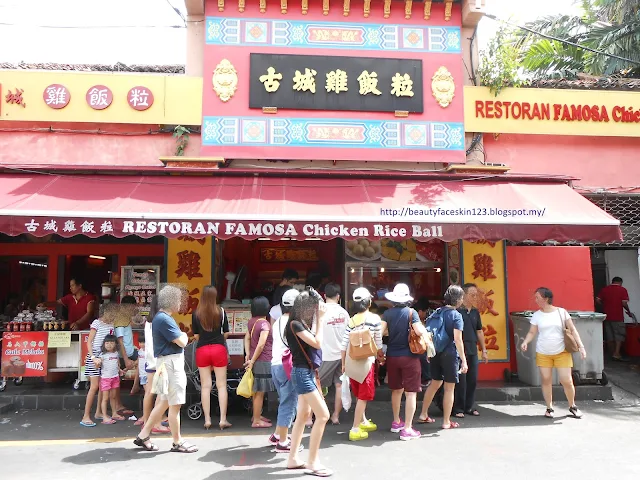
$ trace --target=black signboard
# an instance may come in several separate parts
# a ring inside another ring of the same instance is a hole
[[[276,107],[286,109],[309,110],[366,111],[381,111],[386,112],[405,111],[417,113],[423,113],[423,93],[422,60],[355,57],[267,54],[250,54],[250,108]]]

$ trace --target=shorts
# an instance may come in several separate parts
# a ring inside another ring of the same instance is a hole
[[[293,384],[294,390],[297,395],[302,395],[310,393],[318,389],[315,380],[315,371],[308,368],[294,366],[292,370],[291,380]]]
[[[258,361],[253,364],[252,370],[254,377],[253,388],[253,392],[272,392],[277,391],[272,378],[271,367],[271,362]]]
[[[624,322],[604,321],[605,337],[608,342],[609,341],[624,342],[626,339],[626,326]]]
[[[536,364],[538,367],[549,368],[573,368],[573,358],[571,353],[565,351],[558,354],[553,355],[549,355],[540,353],[536,353]]]
[[[196,348],[196,353],[195,357],[197,368],[217,367],[216,368],[226,367],[228,364],[227,348],[223,345],[217,344],[213,344],[209,345],[206,345]]]
[[[117,389],[120,387],[120,378],[118,377],[115,377],[111,378],[100,378],[100,383],[99,385],[100,391],[107,391]]]
[[[146,375],[140,375],[139,378],[140,385],[144,386],[145,385],[148,383],[148,376]]]
[[[352,379],[350,379],[350,385],[351,391],[355,396],[358,400],[369,401],[374,401],[376,387],[375,382],[375,363],[371,368],[369,372],[362,383],[359,383]]]
[[[128,356],[129,360],[130,360],[134,362],[138,359],[138,350],[136,349],[135,348],[133,353],[129,358]],[[123,358],[120,358],[120,365],[121,369],[126,370],[126,366],[125,362]]]
[[[438,381],[442,380],[446,383],[450,383],[457,384],[459,381],[460,359],[456,350],[448,350],[437,354],[430,361],[430,371],[432,380]]]
[[[401,357],[388,357],[386,362],[389,388],[392,390],[400,390],[404,389],[406,392],[413,393],[421,392],[421,367],[419,357],[409,356]]]
[[[340,378],[342,374],[342,360],[337,360],[335,361],[323,361],[319,369],[319,373],[321,385],[323,388],[327,388],[333,385],[342,383],[341,382]]]
[[[164,364],[168,380],[168,393],[165,395],[158,395],[161,401],[167,401],[170,406],[186,404],[186,397],[187,379],[185,371],[184,353],[162,356],[157,358],[157,366],[158,370]]]

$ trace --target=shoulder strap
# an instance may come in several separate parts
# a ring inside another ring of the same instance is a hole
[[[293,326],[291,322],[290,323],[291,330],[303,354],[308,363],[311,370],[314,370],[313,364],[310,359],[305,350],[301,344],[301,342],[298,336],[293,329]]]

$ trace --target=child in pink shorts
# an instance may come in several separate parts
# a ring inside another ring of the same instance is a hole
[[[114,335],[107,335],[104,340],[102,347],[102,352],[99,357],[100,367],[100,391],[103,392],[102,399],[102,409],[104,416],[102,423],[107,425],[114,424],[118,420],[124,421],[125,418],[117,414],[116,400],[117,390],[120,386],[120,376],[121,372],[119,362],[119,357],[116,349],[117,339]],[[107,413],[107,404],[110,403],[112,414],[111,418]]]

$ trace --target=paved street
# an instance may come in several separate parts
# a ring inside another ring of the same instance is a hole
[[[323,440],[321,453],[323,462],[334,470],[336,479],[369,478],[415,478],[419,475],[430,478],[531,479],[615,478],[621,480],[638,478],[637,433],[640,429],[640,407],[629,402],[584,403],[585,418],[577,420],[564,417],[564,404],[556,406],[557,418],[552,421],[542,418],[543,406],[539,404],[481,405],[482,417],[463,420],[460,430],[443,431],[434,426],[421,426],[423,438],[410,442],[401,442],[388,431],[390,420],[387,403],[374,403],[368,411],[380,428],[367,442],[351,443],[346,438],[348,414],[343,416],[343,426],[329,426]],[[126,472],[128,477],[163,479],[186,478],[190,480],[211,479],[217,480],[309,477],[284,470],[285,456],[275,454],[265,445],[266,431],[250,431],[247,419],[234,418],[236,426],[225,435],[202,432],[199,422],[184,421],[184,431],[201,449],[196,455],[169,453],[170,439],[156,439],[161,449],[159,453],[142,452],[131,443],[138,429],[131,422],[89,429],[78,426],[79,412],[43,412],[31,411],[0,415],[0,464],[4,470],[2,477],[10,480],[104,478]]]

